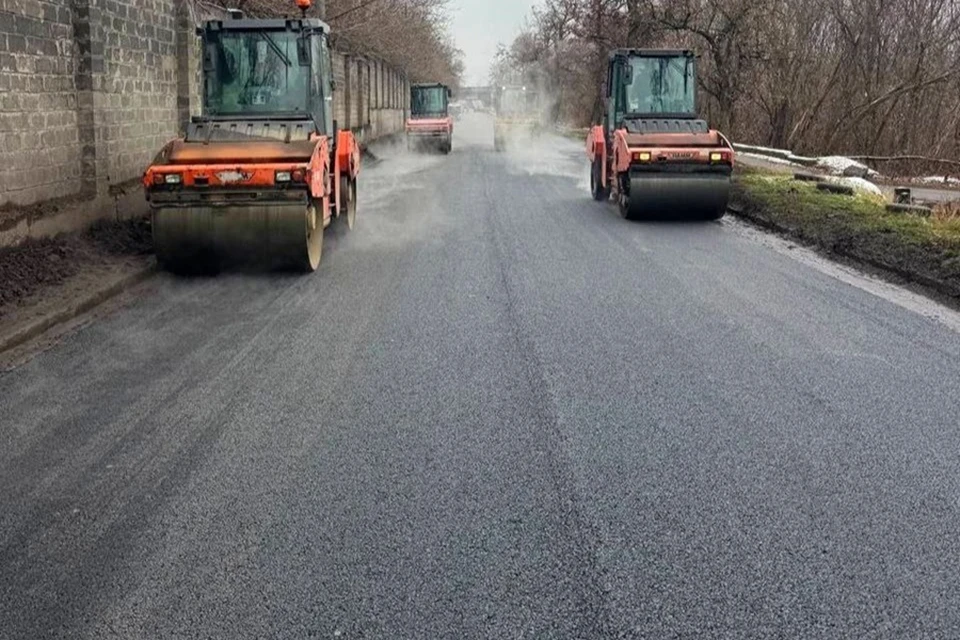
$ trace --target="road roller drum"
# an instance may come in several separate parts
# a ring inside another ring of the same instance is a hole
[[[665,172],[661,173],[632,173],[627,176],[627,182],[622,190],[619,203],[624,217],[631,220],[675,218],[682,219],[717,219],[723,216],[727,208],[730,192],[730,176],[724,173],[682,174]]]
[[[152,218],[153,236],[156,254],[160,265],[176,271],[195,265],[199,268],[246,264],[273,269],[288,269],[307,272],[315,270],[319,266],[322,250],[323,223],[314,206],[279,204],[252,207],[237,206],[216,208],[202,207],[168,208],[154,210]]]

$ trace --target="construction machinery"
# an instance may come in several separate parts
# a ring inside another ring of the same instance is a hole
[[[203,98],[202,115],[192,118],[185,137],[166,144],[146,171],[142,180],[152,212],[152,232],[158,262],[165,268],[179,272],[206,269],[209,265],[239,262],[311,272],[317,269],[321,256],[324,229],[337,217],[351,229],[355,224],[360,150],[352,132],[339,130],[332,113],[334,88],[328,24],[305,16],[311,0],[295,0],[303,15],[295,19],[246,19],[240,11],[230,11],[230,19],[208,21],[196,30],[202,41]]]
[[[717,219],[724,215],[730,193],[734,151],[729,140],[698,117],[696,109],[696,57],[692,51],[628,49],[612,52],[608,67],[606,109],[602,124],[593,127],[587,137],[587,153],[591,163],[591,188],[594,200],[605,201],[614,196],[624,217],[631,220],[649,217],[689,217]]]
[[[495,100],[494,145],[496,151],[502,151],[506,149],[508,142],[514,142],[520,137],[532,137],[539,134],[542,126],[542,107],[540,93],[531,87],[523,86],[502,86],[497,92]]]
[[[448,87],[439,83],[417,84],[411,86],[410,116],[406,121],[405,127],[408,150],[428,147],[435,148],[446,154],[452,150],[453,120],[449,113],[449,99],[452,94]]]

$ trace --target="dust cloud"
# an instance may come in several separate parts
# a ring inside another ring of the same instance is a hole
[[[512,77],[512,84],[523,84],[538,96],[536,109],[528,113],[528,117],[537,117],[541,125],[533,130],[521,127],[512,128],[505,138],[506,146],[504,150],[507,170],[513,174],[564,177],[574,181],[578,188],[590,190],[589,166],[585,151],[585,139],[565,137],[559,133],[561,123],[555,121],[559,100],[542,81],[528,77],[524,78]]]
[[[358,186],[358,227],[362,232],[350,235],[350,249],[398,248],[414,242],[434,241],[449,223],[439,204],[432,170],[449,158],[436,151],[409,151],[405,139],[400,136],[391,139],[378,141],[369,146],[370,157],[364,159]],[[418,206],[410,207],[408,203],[415,200]]]
[[[589,168],[582,141],[562,136],[548,122],[537,131],[515,130],[507,137],[505,150],[495,151],[494,144],[496,118],[492,109],[471,108],[454,115],[453,149],[450,155],[428,150],[408,150],[403,135],[371,143],[360,177],[358,223],[361,233],[353,234],[348,241],[351,249],[397,249],[415,243],[439,242],[452,223],[438,191],[441,187],[443,165],[463,162],[465,157],[478,156],[480,169],[494,163],[513,175],[549,177],[567,179],[585,194],[589,192]]]
[[[589,166],[584,149],[585,141],[565,137],[556,132],[549,123],[536,132],[517,130],[506,139],[506,148],[495,155],[503,159],[506,170],[515,175],[533,175],[571,178],[579,188],[589,191]],[[494,138],[495,116],[485,112],[468,112],[459,118],[456,125],[455,148],[494,153]]]
[[[583,144],[548,131],[537,133],[521,133],[507,143],[505,154],[507,162],[506,167],[511,173],[523,175],[545,175],[570,178],[581,188],[589,190],[589,167],[584,150]]]

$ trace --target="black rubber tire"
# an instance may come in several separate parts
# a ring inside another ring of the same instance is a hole
[[[618,212],[620,216],[626,220],[635,220],[638,218],[630,213],[630,203],[629,196],[620,195],[618,198]]]
[[[341,205],[342,209],[340,215],[343,219],[349,231],[355,227],[356,222],[357,204],[357,181],[346,176],[341,176]]]
[[[594,200],[602,202],[609,200],[610,192],[609,186],[602,184],[602,164],[600,159],[595,159],[591,166],[591,192]]]

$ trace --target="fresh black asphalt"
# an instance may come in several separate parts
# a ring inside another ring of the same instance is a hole
[[[550,139],[496,155],[488,119],[472,114],[461,124],[451,156],[412,156],[385,148],[382,163],[364,170],[357,229],[329,229],[321,269],[310,277],[240,273],[188,280],[161,275],[132,303],[66,337],[60,344],[0,377],[0,638],[957,638],[960,630],[960,335],[945,326],[796,260],[733,223],[629,223],[589,197],[578,143]]]

